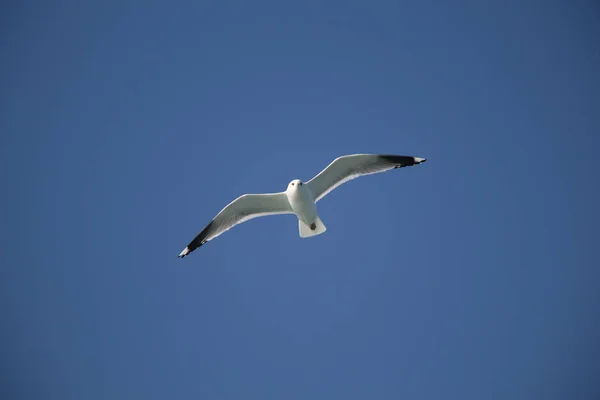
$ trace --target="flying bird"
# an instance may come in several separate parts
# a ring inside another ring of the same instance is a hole
[[[295,214],[298,220],[300,238],[306,238],[322,234],[327,230],[317,212],[316,203],[337,187],[346,182],[360,176],[378,173],[398,168],[416,165],[425,162],[425,158],[398,155],[356,154],[338,157],[316,176],[309,181],[305,183],[298,179],[292,180],[284,192],[263,194],[244,194],[233,201],[224,208],[213,219],[183,250],[178,256],[182,258],[188,255],[196,249],[235,226],[254,218],[270,215],[285,214]]]

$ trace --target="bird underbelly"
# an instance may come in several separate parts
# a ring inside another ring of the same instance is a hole
[[[298,218],[300,220],[309,225],[314,222],[317,217],[317,213],[316,206],[314,202],[308,194],[300,193],[296,193],[296,195],[289,197],[290,206]]]
[[[313,222],[314,222],[317,217],[316,209],[315,206],[311,207],[308,205],[302,205],[295,210],[295,212],[298,218],[304,222],[309,225]]]

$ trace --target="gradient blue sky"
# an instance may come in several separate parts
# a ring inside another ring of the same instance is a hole
[[[0,177],[2,181],[0,395],[4,399],[572,399],[593,399],[600,394],[599,183],[600,113],[600,10],[594,1],[456,1],[363,2],[341,1],[320,2],[242,1],[202,2],[112,1],[12,2],[1,7]],[[245,192],[283,191],[292,178],[308,180],[339,155],[358,152],[391,153],[428,157],[427,164],[351,181],[318,203],[327,234],[301,241],[293,216],[261,218],[236,227],[183,260],[175,256],[224,205]]]

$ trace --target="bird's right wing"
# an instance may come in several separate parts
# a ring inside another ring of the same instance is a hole
[[[308,182],[306,184],[312,192],[316,202],[321,199],[338,186],[348,181],[363,175],[373,174],[393,169],[419,164],[427,160],[426,159],[417,157],[397,155],[356,154],[338,157],[316,176]]]
[[[284,192],[279,193],[261,194],[246,194],[239,197],[226,206],[188,245],[178,256],[182,258],[207,242],[213,239],[235,226],[254,218],[268,215],[287,214],[293,213],[292,209]]]

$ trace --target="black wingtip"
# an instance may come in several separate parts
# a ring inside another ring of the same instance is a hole
[[[394,164],[394,168],[400,168],[407,167],[420,164],[428,160],[420,157],[407,156],[397,155],[379,155],[379,157],[389,164]]]
[[[183,258],[189,254],[192,250],[191,251],[189,246],[188,245],[178,256],[179,258]]]
[[[196,236],[180,254],[178,257],[183,258],[203,245],[207,242],[207,237],[211,231],[211,228],[214,223],[214,219]]]

